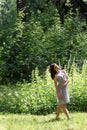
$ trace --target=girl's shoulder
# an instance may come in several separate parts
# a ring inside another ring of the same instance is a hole
[[[63,68],[62,72],[65,74],[66,74],[66,72]]]
[[[56,74],[55,77],[57,79],[62,76],[62,73],[60,72]]]

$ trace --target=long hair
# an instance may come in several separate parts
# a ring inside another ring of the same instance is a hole
[[[51,78],[54,79],[56,72],[54,68],[55,63],[54,63],[50,65],[50,68]]]

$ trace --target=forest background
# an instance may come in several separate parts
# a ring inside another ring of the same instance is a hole
[[[82,0],[78,0],[77,8],[73,11],[73,7],[70,2],[70,1],[62,3],[61,0],[59,4],[54,2],[50,0],[48,1],[44,0],[28,0],[24,1],[7,0],[0,1],[0,94],[0,111],[6,111],[16,113],[29,113],[27,112],[41,114],[43,113],[46,114],[54,111],[56,107],[56,98],[54,86],[49,73],[49,68],[50,64],[55,62],[60,65],[62,69],[66,69],[69,74],[71,78],[70,86],[71,98],[71,103],[69,106],[69,110],[75,110],[86,111],[87,109],[87,50],[87,27],[86,14],[84,18],[81,4],[79,4],[79,1],[82,2]],[[85,14],[87,13],[87,1],[84,1],[83,8],[86,11]],[[21,2],[25,2],[22,5]]]

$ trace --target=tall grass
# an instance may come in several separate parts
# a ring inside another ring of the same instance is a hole
[[[17,83],[16,85],[0,86],[0,111],[4,112],[19,113],[23,113],[42,114],[46,114],[54,112],[56,109],[57,104],[56,95],[55,89],[53,81],[50,76],[49,69],[48,67],[46,71],[44,77],[42,77],[39,75],[39,71],[37,67],[32,73],[32,82],[30,83],[25,82],[23,83]],[[69,110],[72,111],[87,111],[87,73],[87,61],[85,60],[82,68],[80,68],[79,70],[74,61],[73,63],[70,67],[69,75],[71,80],[70,79],[69,87],[70,97],[71,101],[68,106]]]
[[[87,97],[87,60],[85,60],[83,64],[82,68],[79,69],[76,65],[74,61],[73,63],[70,70],[70,78],[71,80],[69,86],[71,101],[69,105],[70,110],[83,111],[87,111],[87,99],[86,101]]]

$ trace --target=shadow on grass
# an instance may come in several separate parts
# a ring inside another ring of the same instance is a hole
[[[50,119],[46,121],[43,122],[45,123],[49,123],[54,122],[63,121],[63,119],[57,118],[54,118]]]

